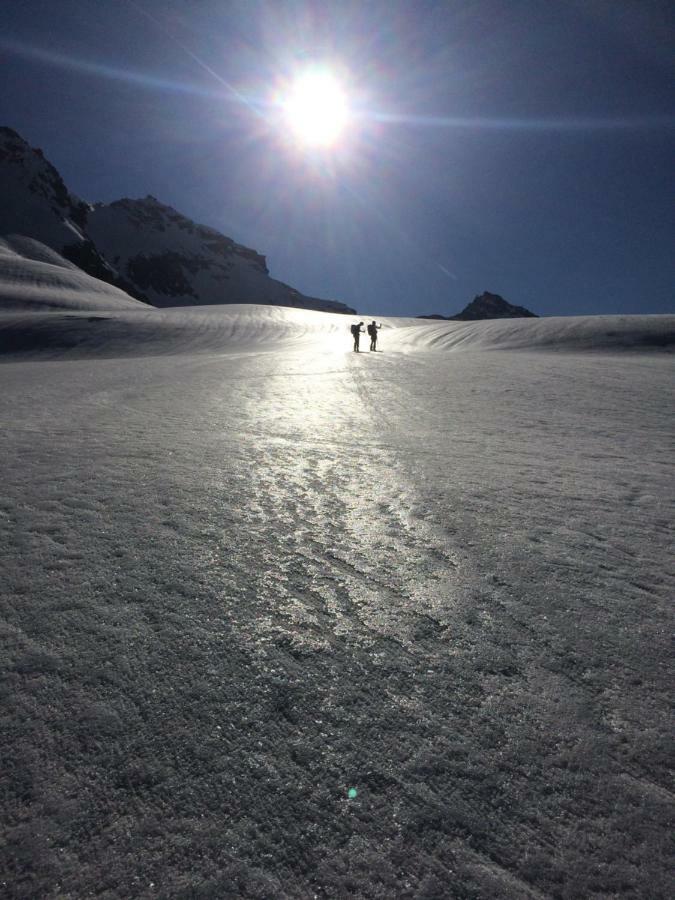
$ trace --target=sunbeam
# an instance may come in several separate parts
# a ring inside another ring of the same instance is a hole
[[[360,114],[365,117],[382,123],[396,125],[407,125],[454,129],[562,131],[585,131],[622,130],[669,127],[675,126],[675,115],[610,117],[565,117],[533,118],[471,117],[416,115],[378,112],[373,110]]]
[[[262,114],[255,103],[249,98],[244,95],[185,45],[169,32],[163,23],[133,0],[127,0],[130,6],[160,29],[168,39],[191,59],[205,72],[217,81],[231,94],[233,99],[246,106],[257,115]]]
[[[238,100],[240,102],[245,102],[239,94],[232,96],[232,90],[228,93],[192,83],[186,83],[147,73],[84,59],[29,45],[19,41],[0,38],[0,47],[10,53],[60,68],[83,72],[95,76],[135,84],[145,88],[222,99]]]

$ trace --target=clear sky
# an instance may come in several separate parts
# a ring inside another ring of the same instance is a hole
[[[675,312],[675,211],[673,184],[675,153],[675,6],[655,0],[496,0],[295,2],[246,0],[6,0],[0,29],[0,123],[16,129],[31,145],[41,147],[75,193],[91,201],[151,195],[266,255],[272,275],[309,294],[340,300],[360,310],[388,316],[456,312],[485,289],[543,315]],[[298,76],[317,67],[334,75],[350,112],[340,135],[331,146],[306,145],[296,136],[280,106]]]

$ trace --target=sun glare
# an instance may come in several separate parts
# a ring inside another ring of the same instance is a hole
[[[287,124],[298,141],[307,147],[332,147],[344,131],[349,118],[347,98],[337,79],[329,72],[321,70],[311,70],[296,78],[282,104]]]

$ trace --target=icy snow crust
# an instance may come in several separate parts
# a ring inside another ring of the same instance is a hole
[[[4,365],[0,366],[0,552],[2,877],[11,897],[400,897],[404,898],[670,897],[668,824],[673,812],[668,692],[672,682],[673,358],[674,316],[455,323],[385,320],[378,353],[351,353],[350,317],[265,307],[167,311],[112,307],[30,314],[28,307],[0,316]]]

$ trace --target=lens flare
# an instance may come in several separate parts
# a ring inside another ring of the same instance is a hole
[[[281,101],[286,122],[291,131],[300,143],[309,147],[332,147],[344,131],[349,119],[349,113],[346,95],[338,81],[330,72],[321,70],[311,70],[300,75],[291,86],[287,96]]]

